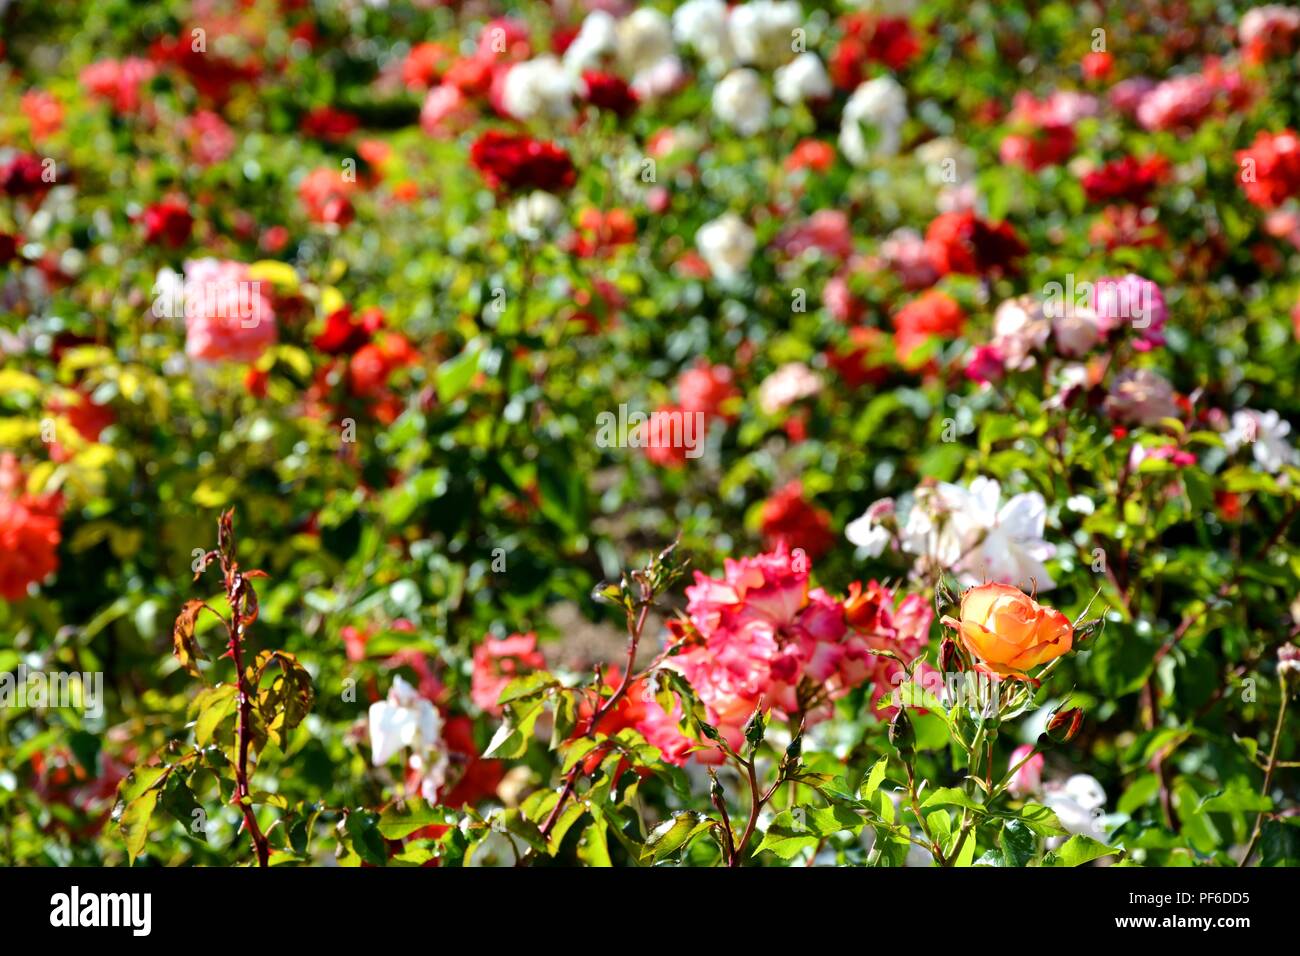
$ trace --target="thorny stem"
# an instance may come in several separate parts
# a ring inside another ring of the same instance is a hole
[[[1260,796],[1266,797],[1270,788],[1273,774],[1278,764],[1276,759],[1282,734],[1284,721],[1290,695],[1290,688],[1284,675],[1281,682],[1282,696],[1279,708]],[[1265,811],[1261,810],[1258,814],[1250,841],[1239,866],[1246,867],[1261,837]]]
[[[605,699],[604,703],[594,711],[584,730],[583,737],[590,737],[605,717],[625,695],[633,679],[633,668],[640,640],[651,605],[650,600],[644,600],[639,603],[639,611],[634,623],[629,610],[629,640],[627,662],[619,685],[611,696]],[[578,760],[567,774],[559,798],[540,828],[541,836],[547,840],[566,804],[572,795],[583,764]]]
[[[939,844],[934,839],[929,829],[927,821],[920,808],[914,773],[911,764],[904,761],[906,771],[911,807],[926,838],[930,852],[938,859],[942,866],[948,866],[948,861],[945,857]]]

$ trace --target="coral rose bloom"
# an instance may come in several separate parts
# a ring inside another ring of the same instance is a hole
[[[962,596],[958,629],[962,642],[972,655],[994,671],[1005,676],[1022,675],[1030,669],[1061,656],[1072,648],[1073,628],[1066,616],[1057,610],[1042,606],[1014,586],[990,583],[968,589]]]

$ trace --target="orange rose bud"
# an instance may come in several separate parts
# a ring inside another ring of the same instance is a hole
[[[1066,743],[1073,739],[1078,733],[1081,728],[1083,720],[1083,711],[1079,708],[1070,708],[1070,709],[1053,713],[1048,722],[1046,729],[1047,734],[1055,743]]]
[[[956,623],[960,639],[969,653],[989,669],[1004,676],[1024,677],[1027,671],[1063,655],[1072,648],[1073,628],[1067,617],[1057,610],[1043,606],[1015,587],[997,583],[990,583],[968,589],[961,597],[960,618]]]

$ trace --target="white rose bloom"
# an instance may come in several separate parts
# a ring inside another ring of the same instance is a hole
[[[689,0],[675,10],[672,17],[673,33],[677,42],[694,50],[705,63],[709,71],[717,75],[724,73],[735,64],[735,55],[727,29],[727,7],[723,0]]]
[[[770,100],[758,73],[748,68],[741,68],[728,73],[714,88],[712,102],[714,114],[723,122],[745,136],[757,134],[767,126],[770,110]]]
[[[793,57],[794,31],[802,26],[803,18],[799,3],[793,0],[751,0],[751,2],[732,8],[728,21],[731,43],[740,62],[771,68],[787,62]]]
[[[1090,308],[1068,305],[1063,310],[1063,315],[1052,317],[1052,330],[1058,350],[1067,357],[1079,357],[1087,353],[1101,341],[1104,334],[1099,316]]]
[[[565,68],[573,75],[580,75],[582,71],[600,67],[605,58],[616,53],[618,48],[617,23],[608,12],[597,10],[592,12],[585,18],[577,35],[565,51],[563,59]]]
[[[717,280],[724,283],[733,282],[746,274],[756,247],[756,240],[753,231],[734,213],[730,212],[701,226],[695,237],[697,248]]]
[[[890,76],[881,76],[860,85],[851,96],[844,109],[839,140],[840,148],[854,165],[864,166],[875,156],[890,156],[897,153],[900,143],[900,130],[907,117],[906,95],[901,85]],[[873,129],[873,137],[869,140],[863,126]]]
[[[535,190],[528,195],[517,199],[510,208],[508,214],[508,221],[513,233],[528,241],[536,241],[550,232],[564,217],[565,208],[562,202],[551,193],[541,190]]]
[[[399,676],[395,676],[387,698],[371,705],[368,712],[373,765],[380,766],[386,763],[403,748],[409,748],[418,752],[441,750],[441,717],[432,703],[420,696],[417,690]]]
[[[979,476],[967,487],[949,483],[918,489],[901,532],[904,551],[929,559],[957,574],[962,584],[973,585],[989,581],[1011,584],[1024,589],[1048,590],[1056,585],[1042,563],[1055,554],[1055,547],[1043,540],[1047,505],[1041,494],[1033,492],[1016,495],[1001,505],[999,482]]]
[[[1300,464],[1300,456],[1287,440],[1292,425],[1273,410],[1261,412],[1250,408],[1233,413],[1231,427],[1222,437],[1230,454],[1234,454],[1244,445],[1250,445],[1255,462],[1264,470],[1275,474],[1285,465]]]
[[[846,538],[853,544],[866,550],[870,558],[878,557],[890,543],[892,536],[890,529],[882,524],[884,519],[892,519],[895,513],[895,504],[892,498],[884,498],[872,503],[861,516],[848,524],[845,530]]]
[[[642,100],[663,96],[678,88],[685,77],[685,72],[678,57],[674,55],[660,59],[650,66],[638,72],[632,79],[630,86],[634,93]]]
[[[774,85],[777,98],[789,105],[830,96],[832,89],[830,78],[820,58],[815,53],[805,52],[797,57],[790,63],[776,70],[774,76]]]
[[[931,559],[944,569],[951,569],[976,542],[971,538],[969,525],[952,520],[952,513],[967,507],[969,495],[964,488],[946,483],[932,487],[921,487],[916,490],[905,521],[899,530],[903,551]]]
[[[1001,302],[995,312],[993,343],[1000,353],[1007,368],[1017,370],[1026,370],[1035,364],[1034,353],[1045,344],[1051,330],[1050,323],[1044,314],[1040,303],[1033,296],[1021,296]]]
[[[648,69],[675,53],[671,23],[666,15],[652,7],[640,7],[617,24],[618,57],[626,73],[636,74]]]
[[[767,414],[775,414],[796,401],[818,394],[822,387],[822,380],[815,372],[802,362],[790,362],[780,367],[764,379],[759,388],[759,406]]]
[[[502,96],[504,108],[513,118],[525,120],[541,117],[552,119],[564,119],[574,115],[574,98],[577,91],[573,78],[554,56],[548,54],[514,65],[506,75]]]
[[[1022,493],[1001,504],[999,482],[980,476],[971,482],[962,507],[954,511],[953,518],[964,538],[980,542],[960,562],[956,568],[964,582],[972,585],[987,581],[1011,584],[1024,589],[1036,586],[1041,592],[1056,586],[1042,562],[1054,555],[1056,549],[1043,539],[1046,515],[1046,503],[1042,495],[1036,492]],[[955,486],[948,486],[958,493],[963,491]]]

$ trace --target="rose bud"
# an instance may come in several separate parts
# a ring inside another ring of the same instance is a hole
[[[1300,675],[1300,647],[1293,644],[1285,644],[1278,649],[1278,670],[1279,678],[1284,682]]]
[[[971,588],[962,595],[959,621],[947,618],[944,623],[956,626],[962,643],[968,652],[987,669],[1004,676],[1024,677],[1028,670],[1061,656],[1072,648],[1073,628],[1067,617],[1059,611],[1041,605],[1017,588],[1005,584],[991,583]]]
[[[945,637],[942,642],[939,655],[940,671],[945,674],[964,671],[964,664],[956,642],[950,638]]]
[[[1083,711],[1079,708],[1072,708],[1065,710],[1059,710],[1051,715],[1047,724],[1046,734],[1054,743],[1067,743],[1075,737],[1081,728],[1083,720]]]
[[[907,758],[915,753],[915,733],[905,708],[900,707],[890,724],[888,736],[891,744],[895,747],[901,757]]]

